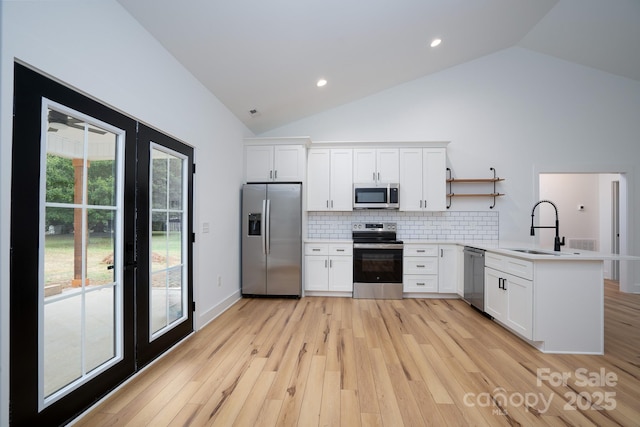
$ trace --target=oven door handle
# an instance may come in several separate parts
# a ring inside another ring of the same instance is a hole
[[[403,243],[391,243],[387,244],[383,243],[354,243],[353,248],[356,249],[403,249]]]

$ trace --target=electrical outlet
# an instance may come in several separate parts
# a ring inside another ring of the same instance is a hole
[[[217,286],[220,287],[222,286],[222,279],[220,275],[218,275],[217,278]]]

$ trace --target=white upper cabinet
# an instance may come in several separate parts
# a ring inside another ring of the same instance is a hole
[[[378,184],[395,183],[399,181],[399,149],[393,148],[383,148],[379,149],[353,149],[353,183],[367,183]]]
[[[353,149],[333,149],[315,148],[308,151],[307,179],[307,211],[352,211],[352,177]]]
[[[297,145],[276,145],[274,148],[274,181],[287,182],[301,182],[304,180],[305,172],[305,150],[303,146]]]
[[[400,150],[400,211],[446,211],[446,148],[404,148]]]
[[[252,144],[250,145],[245,145],[245,182],[303,182],[306,174],[305,144]]]
[[[258,182],[273,181],[273,165],[274,161],[273,152],[273,146],[245,146],[245,182]]]

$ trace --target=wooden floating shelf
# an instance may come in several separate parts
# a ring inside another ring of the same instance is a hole
[[[495,169],[492,166],[489,170],[493,172],[493,177],[489,178],[468,178],[456,179],[451,176],[451,169],[447,168],[448,177],[446,181],[448,185],[448,194],[446,195],[449,200],[447,207],[448,210],[451,206],[451,199],[454,197],[493,197],[493,203],[490,207],[491,210],[495,207],[496,197],[504,196],[504,193],[498,193],[496,190],[496,183],[504,180],[504,178],[497,177]],[[454,193],[452,190],[452,183],[467,183],[471,184],[480,183],[492,183],[494,192],[489,193]]]
[[[451,183],[455,182],[460,183],[476,183],[491,182],[495,182],[504,181],[504,178],[491,178],[485,179],[481,178],[463,179],[450,178],[446,180],[446,182]]]
[[[496,197],[503,196],[506,194],[502,193],[450,193],[445,196],[450,197]]]

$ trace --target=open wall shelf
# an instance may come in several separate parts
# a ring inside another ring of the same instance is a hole
[[[495,168],[491,167],[490,169],[493,173],[493,178],[453,178],[452,175],[451,169],[447,167],[447,180],[448,190],[447,195],[448,201],[447,210],[451,207],[453,197],[489,197],[493,198],[493,204],[489,207],[492,209],[495,207],[496,197],[504,196],[504,194],[497,191],[496,187],[496,183],[504,180],[504,178],[497,177]],[[453,193],[453,185],[456,183],[479,184],[492,184],[492,192],[482,193]]]

